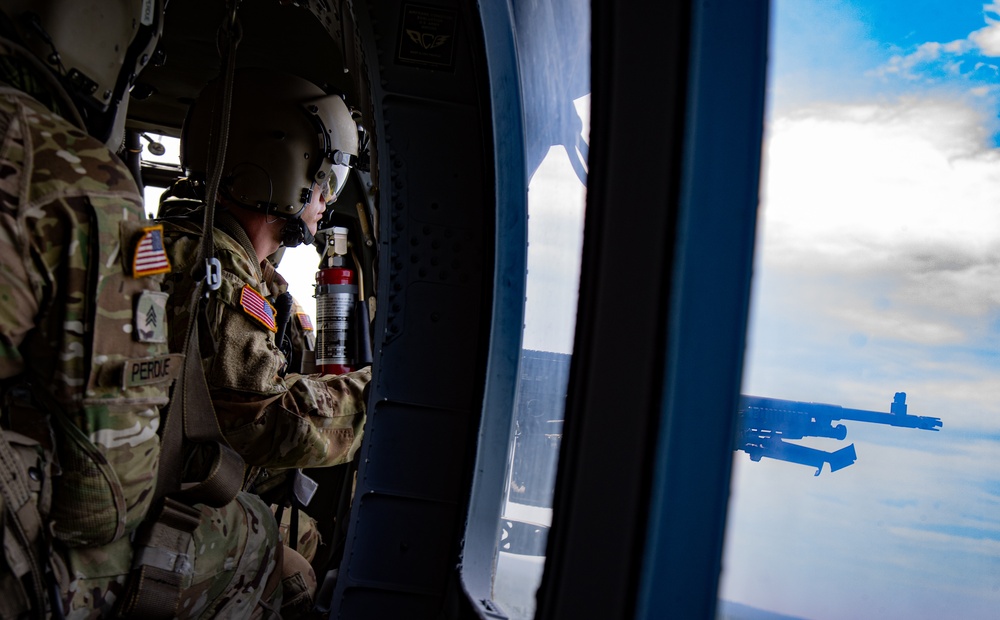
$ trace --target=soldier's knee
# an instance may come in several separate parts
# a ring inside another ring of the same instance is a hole
[[[195,566],[196,574],[194,583],[184,591],[181,607],[189,617],[210,618],[221,617],[242,618],[253,617],[276,618],[281,604],[282,546],[278,540],[278,530],[267,506],[258,497],[241,492],[234,501],[221,508],[202,507],[202,521],[194,532]]]
[[[283,593],[282,614],[284,618],[304,617],[311,611],[317,586],[317,581],[315,573],[307,560],[299,553],[285,546],[281,567],[281,580]]]

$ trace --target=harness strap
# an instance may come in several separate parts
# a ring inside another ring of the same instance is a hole
[[[214,507],[219,508],[231,502],[242,489],[244,475],[245,463],[241,456],[229,446],[224,443],[205,444],[216,449],[218,453],[214,456],[210,470],[200,482],[182,484],[180,490],[174,493],[172,497],[190,504],[201,503]]]
[[[173,397],[167,409],[162,439],[157,485],[157,497],[169,496],[188,503],[202,503],[215,507],[222,507],[234,499],[243,486],[244,464],[242,457],[231,448],[221,435],[201,361],[196,314],[192,314],[182,371],[174,387]],[[207,451],[212,449],[210,470],[201,482],[181,484],[183,469],[183,443],[185,437]],[[202,287],[201,283],[195,287],[194,304]]]
[[[121,617],[140,617],[152,620],[172,618],[177,615],[182,590],[189,586],[194,573],[193,534],[201,519],[200,510],[166,497],[156,519],[143,524],[137,532],[134,547],[133,567],[128,580],[128,588],[119,612]]]
[[[200,350],[199,323],[204,308],[202,302],[207,284],[205,279],[199,278],[188,302],[189,318],[184,348],[185,361],[183,370],[173,389],[173,396],[167,410],[161,444],[160,464],[156,493],[157,497],[171,496],[189,503],[201,502],[214,507],[221,507],[233,500],[242,486],[244,467],[242,459],[227,443],[219,427],[204,372]],[[239,41],[236,30],[239,0],[232,0],[223,29],[229,43],[224,61],[227,98],[224,102],[219,137],[216,143],[216,170],[209,181],[202,238],[195,264],[196,274],[208,260],[214,260],[213,226],[214,204],[226,145],[231,87],[235,66],[236,48]],[[209,474],[202,482],[181,485],[185,438],[215,452]],[[209,276],[206,263],[204,276]]]

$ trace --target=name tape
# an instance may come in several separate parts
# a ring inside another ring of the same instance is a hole
[[[184,354],[170,354],[163,356],[125,360],[123,368],[123,378],[122,383],[125,388],[129,388],[159,383],[174,380],[180,373],[183,366]]]

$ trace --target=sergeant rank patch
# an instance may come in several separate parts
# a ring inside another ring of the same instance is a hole
[[[139,342],[148,343],[167,343],[167,321],[166,308],[168,297],[167,293],[146,290],[142,292],[136,299],[133,315],[133,333]]]
[[[169,272],[171,268],[163,243],[163,229],[162,225],[143,227],[143,234],[135,248],[132,267],[133,277],[140,277],[154,275]]]
[[[277,332],[274,308],[268,301],[249,285],[244,285],[240,297],[240,303],[242,307],[248,315],[259,322],[272,332]]]

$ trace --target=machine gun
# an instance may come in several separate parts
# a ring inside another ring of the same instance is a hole
[[[765,457],[817,467],[815,475],[821,474],[824,463],[829,463],[831,471],[842,469],[854,463],[857,457],[853,443],[839,450],[829,452],[784,441],[809,437],[822,437],[844,440],[848,429],[842,424],[833,425],[833,421],[856,421],[933,431],[938,431],[942,424],[941,418],[908,415],[905,392],[896,392],[889,413],[847,408],[835,405],[784,400],[742,395],[740,401],[738,428],[735,449],[747,452],[755,463]]]

